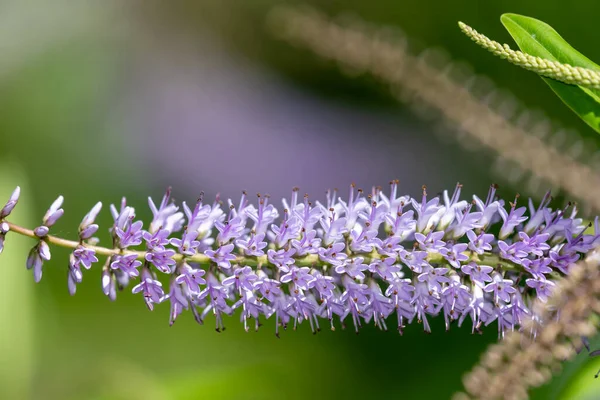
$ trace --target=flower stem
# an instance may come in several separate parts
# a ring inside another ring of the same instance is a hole
[[[64,239],[53,235],[48,235],[41,238],[47,242],[60,247],[74,249],[82,245],[93,250],[96,254],[109,257],[121,254],[136,254],[138,259],[144,261],[147,251],[125,250],[92,245],[71,240]],[[484,254],[470,257],[475,261],[481,264],[489,265],[495,267],[500,265],[507,270],[519,270],[520,266],[508,261],[500,259],[496,254]],[[237,255],[236,264],[254,267],[261,265],[270,264],[266,255],[260,257]],[[210,265],[210,258],[203,254],[196,254],[192,256],[185,256],[181,254],[176,254],[171,258],[177,262],[184,260],[201,265]],[[40,239],[33,231],[5,220],[12,232],[35,239]],[[317,254],[312,254],[296,259],[295,264],[300,267],[305,266],[312,267],[319,263],[319,258]],[[439,264],[448,264],[440,253],[430,253],[427,258],[427,261]],[[375,251],[368,256],[364,258],[367,263],[382,257]]]
[[[60,247],[76,249],[80,244],[79,242],[65,239],[50,235],[48,235],[43,238],[46,242]],[[9,225],[10,231],[21,235],[30,237],[34,239],[41,239],[35,235],[34,231],[14,224],[8,221],[4,221]],[[85,244],[85,246],[89,248],[94,250],[98,254],[108,256],[116,255],[120,253],[119,249],[111,249],[103,247]],[[134,253],[139,253],[143,257],[143,252],[131,252]]]

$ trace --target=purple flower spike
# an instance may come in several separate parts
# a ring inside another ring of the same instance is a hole
[[[65,270],[69,292],[74,295],[83,277],[82,269],[91,269],[102,255],[109,258],[102,271],[102,290],[111,300],[134,279],[142,275],[132,292],[142,293],[149,309],[166,300],[170,302],[170,324],[184,311],[189,311],[200,324],[209,313],[215,316],[217,332],[223,330],[224,315],[237,311],[246,330],[252,318],[257,329],[265,318],[275,317],[277,336],[280,328],[295,327],[305,321],[315,333],[324,318],[334,330],[336,323],[351,324],[357,329],[363,324],[372,322],[380,329],[387,329],[386,318],[394,313],[400,332],[413,321],[422,323],[425,331],[431,331],[430,318],[443,315],[447,330],[455,323],[459,326],[467,319],[472,320],[472,331],[496,322],[500,337],[510,330],[523,329],[524,319],[537,317],[537,310],[528,308],[536,298],[545,301],[552,292],[559,276],[570,274],[573,263],[586,257],[600,242],[600,219],[594,219],[594,234],[589,234],[573,204],[554,210],[549,207],[551,197],[547,194],[538,207],[520,207],[497,198],[494,184],[485,200],[474,197],[473,204],[459,198],[463,187],[458,184],[452,196],[447,193],[428,199],[425,190],[418,200],[398,195],[398,181],[392,181],[389,197],[377,187],[365,193],[352,185],[348,198],[339,198],[337,191],[329,191],[325,203],[300,201],[297,187],[279,210],[267,196],[259,196],[253,205],[244,191],[239,203],[217,197],[212,204],[204,205],[201,198],[192,209],[182,202],[182,213],[167,192],[159,205],[149,199],[152,221],[137,221],[134,208],[127,206],[125,199],[109,208],[115,221],[110,229],[112,245],[101,247],[95,235],[99,227],[94,222],[103,206],[98,202],[82,220],[77,231],[78,241],[49,236],[49,229],[63,213],[61,196],[51,206],[40,225],[32,231],[4,220],[19,199],[20,189],[16,189],[0,212],[0,253],[7,234],[31,236],[37,241],[27,257],[27,268],[33,270],[35,282],[42,278],[43,263],[51,258],[50,244],[70,248],[72,252]],[[169,289],[166,295],[151,265],[169,276]]]
[[[382,193],[380,193],[380,200],[388,209],[390,214],[396,214],[401,213],[403,207],[410,202],[410,196],[402,196],[398,197],[399,180],[392,180],[389,182],[390,186],[390,193],[389,197]]]
[[[331,216],[326,219],[321,219],[320,222],[321,226],[325,232],[322,239],[323,243],[329,245],[334,244],[342,238],[344,233],[348,230],[345,229],[347,222],[346,218],[335,218],[335,214],[334,211],[330,211]]]
[[[141,283],[132,288],[132,292],[134,294],[142,292],[147,306],[150,311],[152,311],[154,307],[154,304],[158,304],[164,300],[164,292],[162,288],[162,283],[154,279],[153,278],[149,270],[143,269],[141,277]]]
[[[20,188],[18,185],[12,193],[8,201],[7,202],[0,211],[0,220],[10,215],[10,214],[18,202],[20,195]]]
[[[58,219],[64,214],[64,210],[61,207],[64,200],[63,196],[59,196],[52,204],[48,210],[43,218],[43,225],[50,227],[55,224]]]

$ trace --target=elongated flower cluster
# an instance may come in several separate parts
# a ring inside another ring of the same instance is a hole
[[[521,52],[513,50],[506,44],[501,44],[488,38],[462,22],[459,22],[460,29],[470,38],[479,45],[499,57],[507,60],[511,63],[540,75],[560,81],[567,84],[578,85],[590,88],[596,89],[600,88],[600,72],[592,69],[561,63],[557,61],[546,59]]]
[[[429,317],[443,315],[447,330],[455,320],[459,326],[468,318],[474,331],[497,320],[499,334],[519,328],[524,318],[533,314],[529,306],[533,299],[544,300],[553,292],[556,277],[569,273],[570,266],[600,242],[600,228],[596,218],[594,234],[586,234],[573,204],[555,211],[548,207],[551,198],[548,193],[537,208],[529,200],[529,209],[517,206],[517,198],[508,204],[496,197],[496,185],[492,186],[485,201],[474,195],[472,203],[460,199],[462,186],[458,184],[451,197],[446,190],[441,196],[428,198],[425,187],[421,199],[398,195],[398,181],[392,181],[389,196],[376,187],[368,195],[351,184],[348,199],[339,198],[336,191],[328,191],[325,202],[312,203],[307,195],[300,199],[298,188],[277,209],[268,196],[259,195],[254,205],[244,191],[238,204],[216,200],[211,204],[204,204],[201,198],[193,207],[183,202],[181,208],[171,201],[169,189],[158,206],[149,198],[153,218],[147,225],[136,219],[135,210],[123,199],[119,205],[109,207],[115,224],[109,229],[113,244],[111,248],[97,246],[95,219],[103,205],[97,203],[81,222],[77,242],[49,236],[49,230],[63,214],[61,196],[52,204],[39,227],[29,230],[6,221],[21,194],[18,187],[0,213],[0,252],[7,232],[15,232],[37,239],[27,258],[27,267],[33,269],[35,281],[41,280],[44,262],[51,259],[50,244],[73,248],[68,265],[68,288],[72,295],[83,278],[82,268],[89,269],[102,256],[106,257],[102,275],[102,288],[111,301],[116,299],[117,291],[135,281],[131,292],[141,294],[150,311],[157,303],[171,302],[170,324],[185,310],[190,310],[200,324],[210,312],[215,315],[217,332],[223,329],[223,317],[238,309],[246,331],[251,318],[257,330],[261,319],[275,317],[277,336],[280,328],[308,321],[313,332],[318,332],[321,318],[329,320],[333,330],[335,320],[351,319],[355,329],[371,321],[380,329],[387,329],[386,318],[395,314],[399,331],[414,320],[421,321],[426,332],[430,332]],[[164,289],[160,277],[168,278],[168,289]]]

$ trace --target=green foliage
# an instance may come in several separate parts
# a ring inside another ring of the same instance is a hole
[[[502,14],[501,21],[522,51],[528,54],[550,60],[599,71],[600,67],[572,47],[549,25],[536,19],[516,14]],[[573,110],[577,115],[596,131],[600,133],[600,90],[586,88],[574,85],[570,85],[547,78],[542,78],[567,106]]]

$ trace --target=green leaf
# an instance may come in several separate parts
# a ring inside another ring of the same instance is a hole
[[[31,398],[34,373],[34,339],[33,278],[25,269],[25,258],[32,243],[26,238],[9,232],[6,237],[5,248],[0,257],[0,393],[2,398],[13,399],[24,399]],[[23,189],[27,190],[26,180],[21,168],[15,164],[3,162],[0,166],[0,204],[4,204],[17,185],[21,185]],[[33,223],[30,214],[31,208],[27,203],[26,196],[22,196],[21,200],[9,218],[11,221],[29,226]]]
[[[537,19],[515,14],[502,14],[501,21],[522,51],[531,55],[572,65],[600,71],[600,67],[569,45],[551,26]],[[596,131],[600,133],[600,90],[584,88],[579,86],[565,84],[549,78],[542,78],[567,106],[573,110],[577,115]]]

